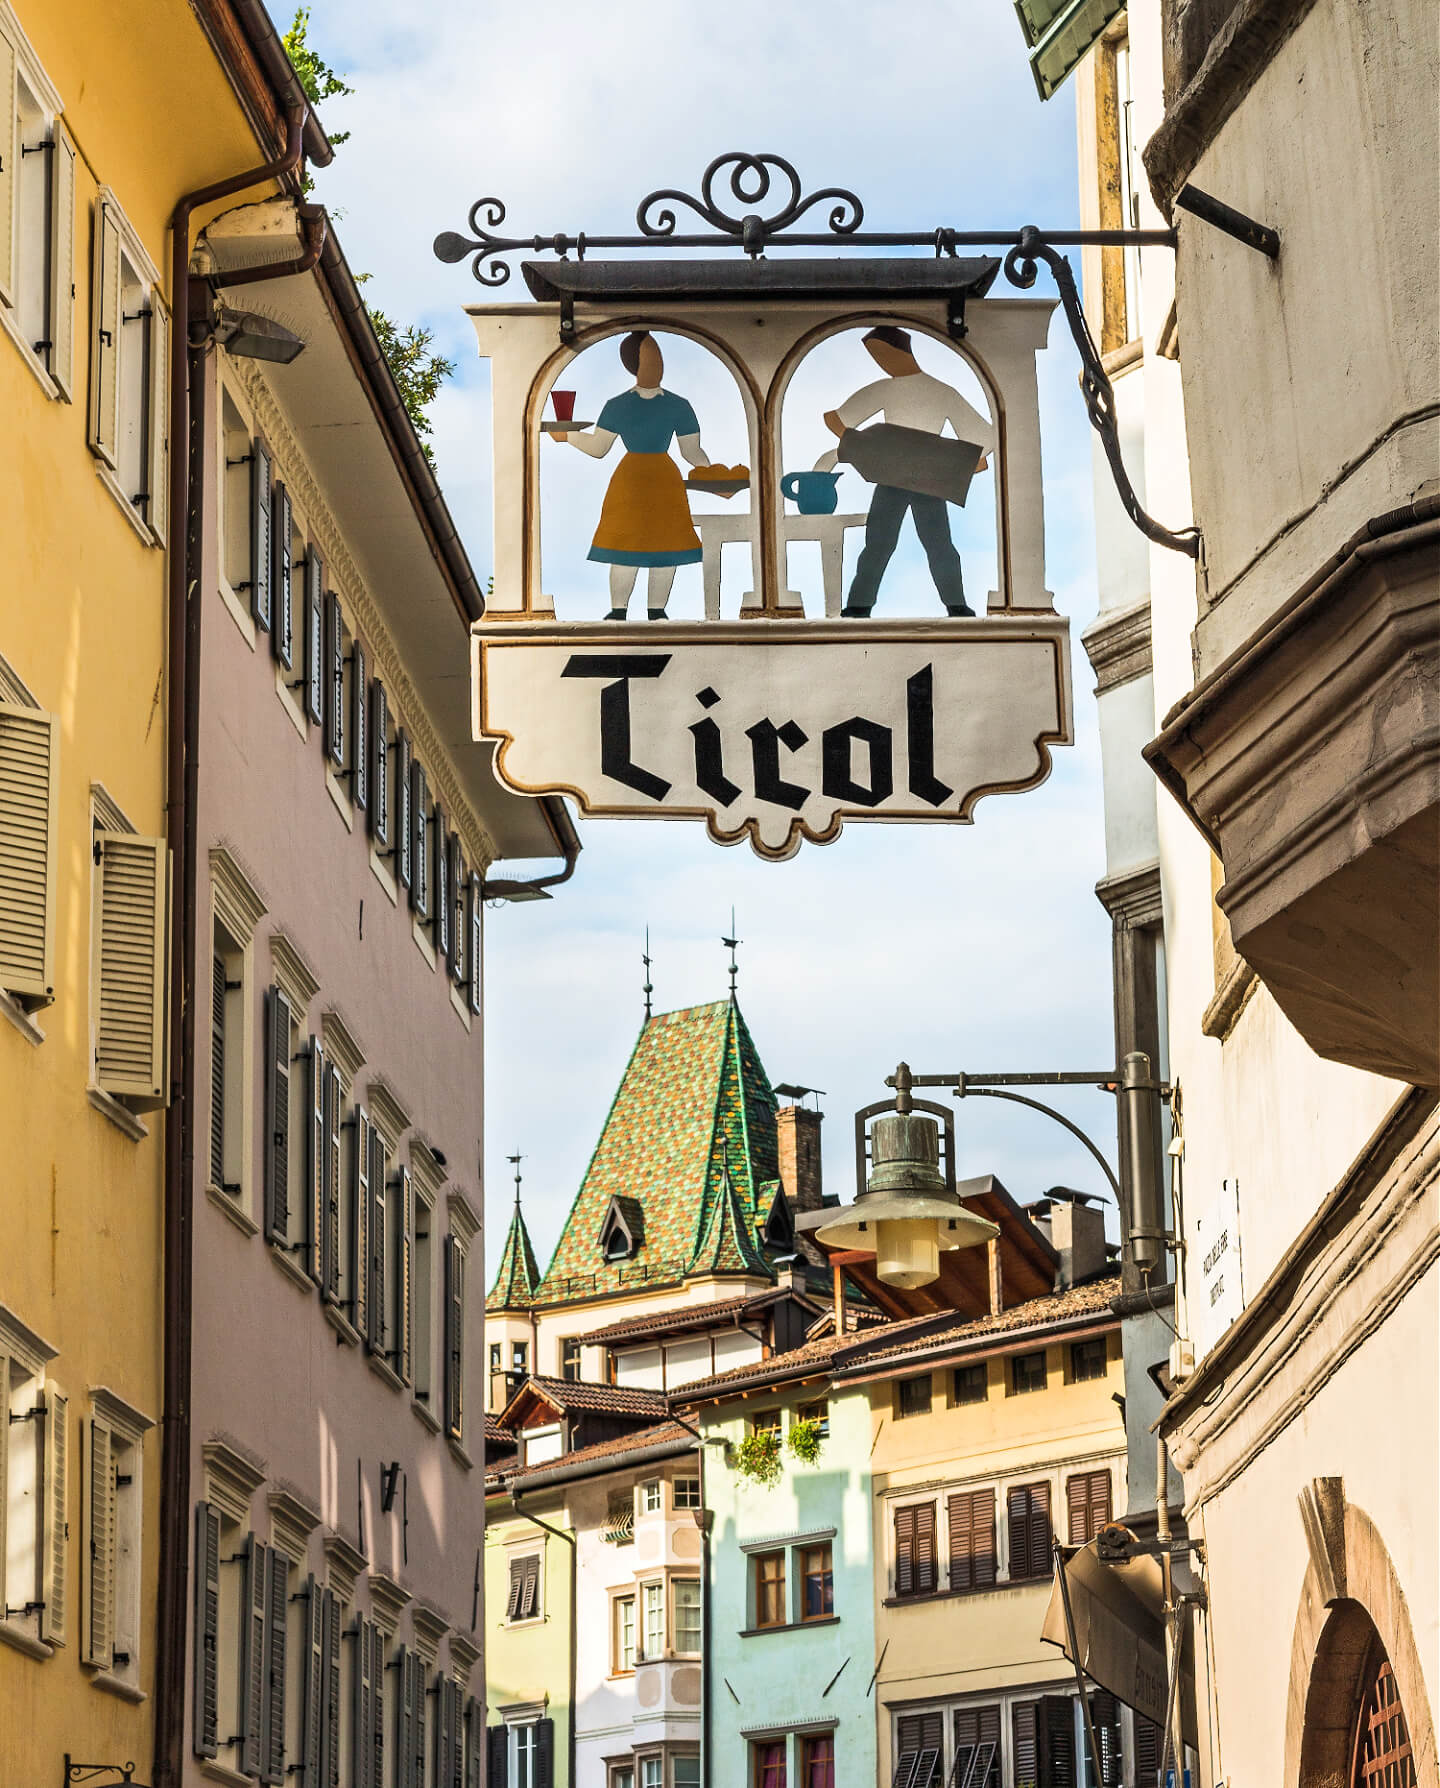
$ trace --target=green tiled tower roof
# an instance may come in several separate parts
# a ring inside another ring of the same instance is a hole
[[[737,1004],[728,1000],[654,1016],[643,1027],[549,1267],[534,1296],[537,1303],[564,1302],[676,1283],[695,1274],[770,1275],[758,1230],[767,1212],[763,1189],[778,1179],[775,1096]],[[630,1259],[605,1261],[599,1237],[616,1198],[641,1214],[642,1239]]]
[[[523,1217],[518,1194],[496,1277],[486,1300],[486,1310],[491,1312],[522,1311],[530,1309],[540,1278],[538,1265]]]

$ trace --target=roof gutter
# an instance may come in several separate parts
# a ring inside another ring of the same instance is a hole
[[[564,867],[561,871],[530,879],[487,878],[481,886],[484,899],[521,899],[532,898],[548,888],[567,882],[573,876],[582,844],[563,798],[556,794],[539,797],[546,822],[564,859]]]
[[[883,1364],[862,1358],[832,1372],[832,1378],[852,1383],[875,1382],[947,1357],[988,1358],[1015,1352],[1038,1339],[1076,1339],[1105,1334],[1120,1328],[1122,1319],[1113,1314],[1098,1315],[1092,1312],[1064,1324],[1032,1325],[1022,1329],[1001,1330],[973,1337],[968,1341],[937,1342],[926,1348],[895,1356]]]
[[[266,94],[287,111],[298,104],[304,115],[304,154],[316,166],[330,166],[335,152],[308,99],[263,0],[230,0],[223,6],[215,0],[200,0],[195,9],[217,56],[240,90],[242,103],[250,99],[251,122],[262,142],[273,121],[256,114],[255,102]],[[246,50],[254,68],[244,67]],[[248,83],[243,80],[247,72],[253,78]],[[260,80],[258,87],[252,76],[258,73]]]

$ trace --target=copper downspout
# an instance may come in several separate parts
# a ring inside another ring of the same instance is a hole
[[[189,1457],[191,1440],[192,1238],[191,1230],[195,980],[196,804],[198,777],[200,602],[190,600],[199,574],[202,518],[191,513],[192,457],[204,448],[190,437],[190,382],[192,358],[189,266],[191,218],[197,208],[285,175],[300,166],[306,111],[296,102],[288,108],[286,142],[281,154],[258,167],[183,195],[172,212],[170,288],[173,344],[169,396],[169,507],[166,836],[178,874],[170,937],[171,1100],[165,1123],[162,1446],[154,1771],[157,1788],[179,1788],[183,1767],[189,1539]]]

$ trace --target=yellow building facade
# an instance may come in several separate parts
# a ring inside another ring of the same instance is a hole
[[[217,1],[152,0],[121,10],[94,0],[0,2],[0,714],[0,1120],[6,1138],[0,1266],[0,1375],[9,1421],[0,1421],[0,1781],[59,1784],[65,1761],[134,1763],[147,1780],[153,1752],[160,1540],[165,1115],[180,1068],[170,1015],[172,878],[167,832],[169,470],[170,216],[183,194],[269,158],[215,45],[238,54],[259,28],[256,12]]]

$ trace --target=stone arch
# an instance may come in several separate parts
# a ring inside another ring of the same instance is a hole
[[[1346,1502],[1343,1513],[1343,1550],[1338,1576],[1345,1593],[1326,1600],[1320,1569],[1312,1557],[1302,1587],[1293,1635],[1285,1740],[1285,1788],[1349,1788],[1354,1732],[1366,1663],[1377,1640],[1390,1660],[1410,1735],[1417,1781],[1424,1788],[1436,1788],[1437,1750],[1429,1699],[1404,1593],[1378,1529],[1363,1510]]]

